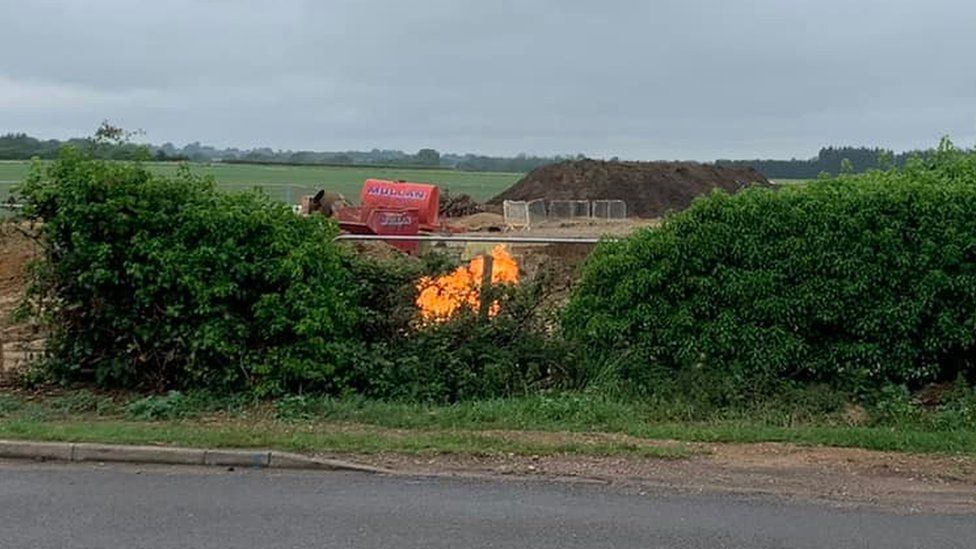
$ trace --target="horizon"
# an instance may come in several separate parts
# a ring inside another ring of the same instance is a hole
[[[524,152],[520,152],[510,155],[491,155],[476,151],[452,151],[437,150],[441,156],[463,157],[468,156],[514,159],[523,156],[531,158],[559,158],[565,160],[576,160],[582,154],[585,159],[610,161],[615,158],[621,162],[688,162],[711,163],[728,160],[733,161],[771,160],[776,161],[803,161],[816,159],[821,151],[827,149],[880,149],[899,155],[934,149],[939,144],[937,139],[933,144],[925,147],[902,150],[892,149],[874,144],[844,144],[838,143],[821,145],[810,155],[781,158],[760,155],[732,158],[693,159],[689,158],[627,158],[616,155],[603,157],[586,155],[582,153],[560,153],[549,155],[537,155]],[[387,147],[375,147],[367,149],[359,149],[343,148],[331,150],[318,150],[306,148],[292,149],[281,149],[263,145],[251,147],[233,146],[218,146],[198,140],[179,142],[155,142],[132,139],[125,142],[154,149],[170,145],[180,149],[196,144],[204,148],[213,148],[219,151],[235,150],[241,152],[245,152],[267,149],[272,150],[275,154],[308,152],[321,154],[366,153],[373,151],[404,153],[408,155],[415,154],[420,149],[412,151]],[[25,131],[5,130],[0,133],[0,137],[12,135],[25,135],[43,142],[54,140],[63,143],[74,140],[91,139],[93,132],[86,136],[73,136],[65,138],[33,135]],[[950,136],[942,136],[949,138],[956,146],[969,149],[976,146],[958,142]],[[136,130],[140,136],[145,134],[140,130]]]
[[[275,3],[174,1],[167,3],[113,0],[34,2],[13,0],[0,5],[0,19],[17,22],[0,35],[0,48],[18,54],[0,57],[0,126],[61,139],[85,134],[105,117],[124,128],[143,128],[150,143],[197,141],[221,148],[331,151],[371,149],[473,151],[490,156],[581,154],[589,157],[647,159],[805,158],[825,143],[863,143],[896,151],[925,149],[947,134],[960,143],[976,143],[976,57],[966,53],[976,47],[976,4],[959,0],[860,0],[855,7],[847,0],[754,0],[742,3],[667,0],[651,3],[611,0],[596,5],[579,0],[482,3],[471,0],[431,0],[420,5],[383,0],[361,2],[290,0]]]

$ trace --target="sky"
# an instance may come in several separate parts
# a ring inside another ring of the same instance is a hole
[[[934,146],[944,134],[965,147],[976,143],[976,3],[971,0],[291,0],[80,0],[74,1],[0,0],[0,133],[23,132],[48,139],[90,135],[102,120],[144,132],[141,141],[302,150],[421,149],[488,154],[578,154],[629,159],[808,158],[824,145],[870,145],[902,150]]]

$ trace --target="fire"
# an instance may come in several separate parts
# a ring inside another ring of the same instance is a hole
[[[465,305],[476,311],[480,306],[480,290],[484,273],[484,256],[478,256],[465,265],[460,266],[452,273],[435,278],[425,277],[418,282],[419,295],[416,302],[425,321],[444,321]],[[501,283],[516,283],[518,279],[518,265],[503,245],[497,245],[491,251],[492,263],[491,278],[492,284]],[[492,304],[488,314],[497,314],[498,302]]]

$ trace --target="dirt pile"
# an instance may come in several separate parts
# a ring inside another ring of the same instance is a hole
[[[501,214],[485,212],[481,212],[472,215],[451,219],[450,225],[463,229],[468,232],[500,232],[506,229],[505,219]]]
[[[474,215],[484,211],[483,205],[474,200],[470,195],[461,193],[452,193],[443,189],[439,196],[439,215],[443,217],[448,217],[453,218]]]
[[[687,162],[614,162],[589,160],[563,162],[535,169],[510,188],[490,200],[488,204],[500,204],[505,200],[586,200],[617,199],[626,201],[629,216],[648,218],[660,217],[670,211],[677,211],[688,207],[693,199],[716,188],[734,192],[751,185],[772,186],[770,182],[759,172],[751,168],[725,167]]]

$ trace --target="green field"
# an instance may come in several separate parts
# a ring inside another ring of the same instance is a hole
[[[364,180],[370,178],[401,180],[433,183],[452,192],[466,193],[481,201],[496,195],[516,182],[522,175],[517,173],[473,172],[425,169],[317,166],[280,166],[229,164],[191,164],[192,169],[197,173],[213,175],[220,186],[230,190],[260,187],[266,190],[271,196],[289,203],[295,203],[301,196],[322,188],[338,191],[351,200],[358,201],[359,192]],[[0,161],[0,199],[6,197],[10,187],[22,179],[28,170],[29,161]],[[147,163],[152,170],[164,174],[174,174],[178,163]]]

